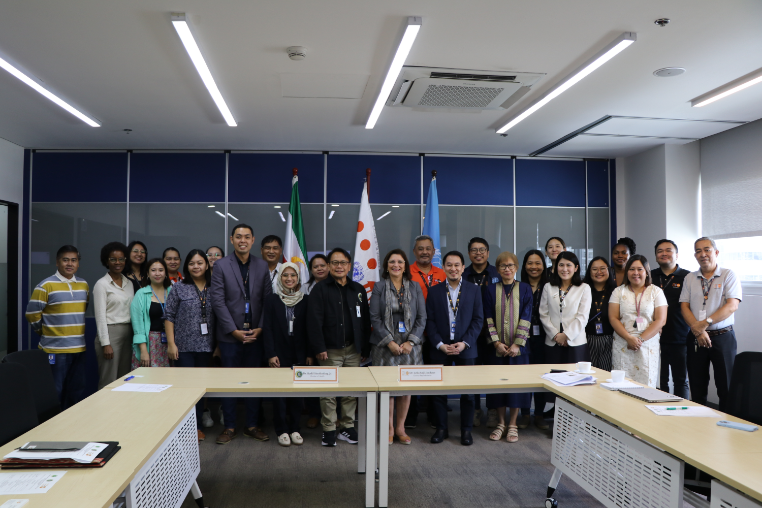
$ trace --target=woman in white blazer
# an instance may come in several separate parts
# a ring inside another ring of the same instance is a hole
[[[581,281],[579,261],[575,254],[565,250],[559,254],[554,263],[554,270],[550,277],[550,281],[544,287],[539,307],[540,319],[546,333],[545,346],[545,363],[575,363],[581,361],[590,361],[585,329],[588,321],[592,300],[590,287]]]

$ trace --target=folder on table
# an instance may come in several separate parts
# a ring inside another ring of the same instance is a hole
[[[58,459],[10,458],[4,458],[0,460],[0,469],[14,469],[47,468],[99,468],[104,466],[121,448],[118,442],[101,441],[99,442],[108,445],[91,462],[87,463],[79,462],[73,459],[62,458]]]

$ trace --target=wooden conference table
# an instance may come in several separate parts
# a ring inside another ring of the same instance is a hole
[[[398,395],[426,395],[471,393],[476,394],[533,391],[546,391],[554,393],[588,413],[593,420],[600,419],[636,435],[638,439],[706,472],[722,482],[739,490],[762,504],[762,431],[747,432],[716,426],[718,418],[657,416],[645,407],[646,403],[629,396],[607,390],[598,385],[560,387],[539,377],[553,368],[570,369],[570,365],[524,365],[506,367],[500,366],[444,367],[442,382],[398,382],[398,367],[368,367],[378,384],[381,422],[388,421],[388,397]],[[388,507],[388,428],[379,425],[379,507]],[[595,376],[599,384],[610,377],[609,373],[596,368]],[[560,426],[557,412],[554,430],[554,454]],[[740,419],[721,413],[722,419],[744,422]],[[690,406],[697,405],[685,400],[679,405]],[[464,460],[467,460],[468,449],[464,449]],[[678,484],[682,490],[682,476]]]
[[[375,500],[376,400],[378,386],[367,368],[341,368],[337,384],[294,384],[292,369],[140,368],[130,374],[137,376],[130,383],[170,384],[170,389],[157,393],[115,392],[111,389],[125,383],[121,378],[71,408],[0,448],[0,457],[29,441],[119,441],[122,448],[101,470],[67,469],[65,475],[48,493],[29,495],[0,495],[0,505],[9,499],[19,498],[31,500],[24,508],[108,508],[126,491],[129,507],[154,506],[168,508],[180,505],[195,482],[199,466],[194,405],[203,397],[229,397],[358,396],[358,472],[371,471],[366,477],[366,506],[373,507]],[[159,477],[164,469],[172,472],[172,477]],[[170,485],[178,477],[185,478],[177,485]]]
[[[570,368],[566,365],[445,367],[443,382],[399,382],[397,367],[341,368],[337,385],[293,384],[291,369],[177,369],[142,368],[134,371],[138,383],[172,384],[171,388],[159,393],[113,392],[112,388],[124,383],[121,379],[15,440],[0,448],[0,457],[28,441],[70,441],[107,440],[119,441],[122,448],[103,469],[85,470],[69,469],[64,477],[47,494],[0,496],[0,504],[12,498],[29,498],[28,508],[108,508],[124,491],[133,492],[130,506],[151,506],[147,501],[142,505],[137,498],[138,487],[150,484],[151,468],[173,453],[187,458],[184,484],[175,487],[181,503],[198,473],[199,466],[194,404],[204,396],[267,397],[309,396],[357,396],[359,421],[358,472],[374,472],[376,465],[375,447],[379,445],[379,506],[388,507],[388,428],[388,396],[411,394],[499,393],[513,391],[550,391],[565,399],[558,401],[552,462],[558,469],[569,463],[568,453],[556,445],[565,441],[559,430],[598,427],[613,435],[621,431],[612,425],[638,437],[622,436],[618,442],[632,440],[693,465],[762,504],[762,432],[749,433],[717,426],[715,418],[659,417],[647,410],[641,401],[597,386],[559,387],[539,377],[551,368]],[[375,474],[366,474],[366,507],[375,505]],[[560,419],[575,413],[575,423],[569,426]],[[604,382],[608,373],[600,371],[594,375]],[[376,415],[376,396],[380,399],[380,414]],[[582,485],[572,470],[568,475]],[[742,421],[733,417],[722,415],[727,420]],[[168,503],[153,506],[176,506]]]

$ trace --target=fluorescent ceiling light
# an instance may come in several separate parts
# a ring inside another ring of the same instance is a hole
[[[406,30],[397,49],[382,86],[366,125],[366,129],[373,129],[390,94],[392,88],[398,77],[402,67],[410,51],[422,24],[422,18],[418,17],[408,17]]]
[[[92,127],[101,127],[100,123],[81,112],[42,86],[29,76],[7,61],[0,57],[0,67],[6,70],[12,75],[16,77],[42,95]]]
[[[399,208],[399,205],[392,205],[393,208]]]
[[[275,210],[276,209],[280,209],[282,207],[279,205],[274,205]]]
[[[329,215],[328,219],[332,219],[333,215],[334,215],[335,211],[331,211],[330,215]]]
[[[236,218],[236,217],[229,213],[227,213],[227,217],[228,216],[233,219],[237,221],[240,220]]]
[[[715,89],[692,100],[691,107],[701,107],[721,99],[759,83],[762,82],[762,68]]]
[[[172,23],[176,30],[191,59],[204,83],[226,122],[229,126],[233,127],[238,126],[223,98],[192,34],[188,22],[184,13],[172,13]]]
[[[337,207],[341,205],[335,204],[330,205],[333,207]]]
[[[278,214],[280,217],[282,221],[282,222],[286,222],[286,220],[283,215],[282,212],[279,211]]]
[[[513,118],[501,128],[497,130],[497,134],[502,134],[510,129],[573,86],[636,41],[636,34],[633,32],[625,32],[618,37],[592,58],[545,93],[538,99]]]
[[[225,218],[225,215],[219,211],[215,211],[215,213],[224,218]]]
[[[215,205],[208,205],[208,208],[215,208]]]
[[[375,220],[380,220],[382,219],[391,213],[391,211],[388,211],[382,215]]]

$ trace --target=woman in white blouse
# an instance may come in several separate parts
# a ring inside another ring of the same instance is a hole
[[[659,341],[661,328],[665,325],[667,316],[667,302],[663,291],[651,282],[651,271],[647,259],[641,255],[632,255],[625,266],[625,283],[615,289],[609,301],[609,318],[614,330],[614,339],[612,355],[613,370],[624,370],[627,376],[654,389],[659,379],[659,366],[660,352]]]
[[[95,341],[95,349],[99,372],[99,389],[130,372],[131,364],[133,331],[131,325],[130,308],[134,294],[134,287],[131,281],[123,274],[129,250],[125,245],[119,242],[110,242],[101,249],[101,263],[108,269],[108,273],[97,281],[93,289],[93,302],[97,333]]]
[[[590,287],[582,282],[579,271],[580,267],[578,259],[574,253],[564,250],[556,258],[550,280],[544,287],[539,307],[540,319],[546,333],[545,346],[545,363],[575,363],[581,361],[591,361],[585,332],[592,300]]]

